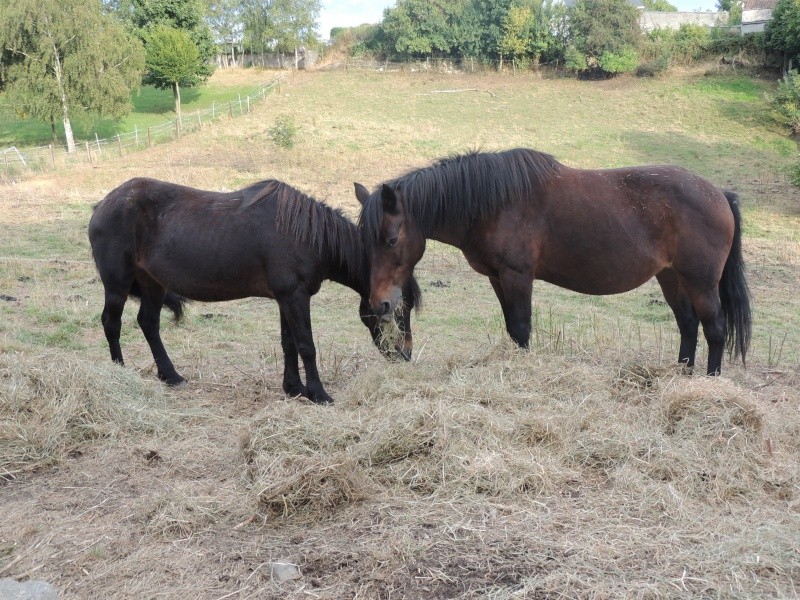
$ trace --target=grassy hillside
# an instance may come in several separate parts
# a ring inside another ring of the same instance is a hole
[[[668,79],[585,82],[518,76],[351,72],[296,74],[251,114],[142,152],[75,170],[2,182],[0,193],[0,415],[0,576],[47,579],[67,598],[97,596],[411,598],[794,596],[800,575],[800,468],[797,461],[800,436],[800,205],[783,169],[796,160],[797,147],[770,121],[764,98],[772,83],[739,73],[681,73]],[[575,167],[602,167],[646,163],[678,163],[741,195],[745,220],[744,249],[754,301],[754,338],[746,369],[725,359],[721,379],[682,376],[676,369],[678,331],[654,281],[619,297],[583,297],[540,282],[534,284],[534,329],[530,353],[511,347],[490,284],[449,247],[431,243],[417,271],[426,304],[414,320],[415,358],[411,364],[389,364],[377,354],[358,318],[358,298],[349,290],[327,283],[311,303],[322,380],[337,403],[316,408],[282,396],[278,306],[264,299],[190,305],[183,325],[162,324],[165,345],[190,386],[180,391],[158,385],[149,351],[135,323],[136,305],[126,307],[122,341],[127,367],[112,367],[99,319],[103,294],[89,254],[86,228],[92,205],[113,187],[134,176],[148,176],[208,189],[234,189],[259,179],[277,177],[356,216],[353,180],[371,187],[438,157],[474,148],[531,146]],[[300,128],[293,150],[272,145],[268,131],[282,114],[291,116]],[[279,561],[297,564],[295,579],[279,583]]]
[[[85,121],[79,118],[72,123],[76,140],[95,140],[95,133],[101,140],[136,129],[145,130],[150,126],[159,125],[176,117],[172,90],[160,90],[151,86],[144,86],[132,94],[132,112],[118,122],[107,119]],[[239,94],[244,96],[258,86],[268,82],[273,75],[260,70],[237,70],[218,70],[205,85],[182,90],[182,109],[185,114],[210,108],[213,102],[221,105],[238,99]],[[19,148],[46,145],[52,142],[51,124],[30,120],[20,120],[5,94],[0,94],[0,148],[15,146]],[[64,144],[63,123],[58,122],[55,129],[60,143]]]

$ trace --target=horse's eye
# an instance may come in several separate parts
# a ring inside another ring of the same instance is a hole
[[[398,241],[398,237],[393,237],[386,241],[386,247],[391,248],[397,245]]]

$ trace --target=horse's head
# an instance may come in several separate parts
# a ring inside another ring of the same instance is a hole
[[[374,343],[384,356],[391,360],[402,359],[409,361],[412,355],[411,311],[414,305],[418,300],[418,292],[410,292],[408,299],[404,298],[402,305],[391,315],[378,316],[371,308],[368,297],[362,297],[359,309],[362,322],[369,330]],[[418,290],[416,282],[412,277],[413,288]],[[407,286],[411,290],[411,285]]]
[[[362,205],[361,226],[370,266],[370,292],[369,303],[372,311],[379,316],[387,316],[393,313],[404,296],[406,286],[413,278],[414,267],[424,253],[426,240],[422,232],[409,217],[404,200],[398,191],[385,184],[372,195],[363,185],[355,184],[356,197]]]

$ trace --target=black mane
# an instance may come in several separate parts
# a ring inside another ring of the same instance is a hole
[[[277,209],[276,220],[276,227],[300,243],[312,247],[321,258],[343,266],[354,280],[366,286],[366,275],[365,250],[362,239],[355,224],[348,219],[341,211],[311,197],[280,181],[274,180],[266,180],[245,188],[243,202],[247,205],[251,205],[263,199],[276,202]],[[248,197],[250,191],[254,192],[254,196]]]
[[[473,152],[441,159],[430,166],[414,170],[385,184],[397,191],[406,203],[406,209],[426,236],[436,229],[446,224],[469,224],[475,219],[490,216],[508,204],[524,200],[543,187],[550,178],[557,176],[562,165],[551,155],[528,149],[518,148],[500,152]],[[370,196],[361,213],[359,224],[369,239],[377,239],[382,216],[380,190]]]

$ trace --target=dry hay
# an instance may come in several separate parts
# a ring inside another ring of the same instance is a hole
[[[146,435],[165,430],[175,424],[166,404],[169,397],[161,384],[143,379],[136,372],[120,368],[110,363],[99,365],[62,355],[33,355],[18,354],[0,354],[0,474],[10,475],[59,463],[63,458],[95,440]]]
[[[276,405],[254,423],[242,443],[258,505],[272,527],[330,528],[335,523],[369,523],[346,533],[364,549],[354,553],[336,539],[317,540],[318,548],[299,550],[297,562],[328,577],[338,561],[358,565],[360,576],[339,574],[341,588],[370,597],[392,594],[420,597],[596,597],[790,593],[800,571],[798,504],[797,426],[785,427],[758,396],[727,379],[679,375],[674,367],[628,366],[626,379],[612,366],[594,366],[578,360],[513,351],[501,344],[480,355],[451,357],[421,373],[415,365],[373,365],[355,376],[332,408]]]

